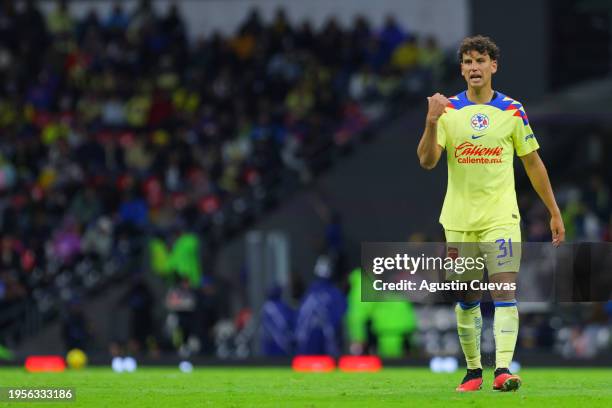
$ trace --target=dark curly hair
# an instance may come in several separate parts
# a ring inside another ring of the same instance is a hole
[[[488,37],[480,35],[477,35],[472,37],[468,37],[463,40],[459,48],[458,53],[458,57],[460,64],[462,61],[462,55],[471,51],[476,51],[483,55],[488,54],[492,60],[498,60],[500,54],[499,47]]]

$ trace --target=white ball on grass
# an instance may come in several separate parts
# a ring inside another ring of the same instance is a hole
[[[444,363],[442,358],[440,357],[433,357],[430,361],[430,368],[432,372],[437,373],[443,372],[444,368]]]
[[[119,357],[114,357],[111,364],[113,371],[119,373],[123,372],[124,370],[123,358]]]
[[[132,357],[125,357],[123,360],[123,366],[125,371],[130,372],[134,372],[137,368],[137,364],[136,360]]]
[[[180,371],[184,373],[191,373],[193,370],[193,364],[188,361],[182,361],[181,363],[180,361],[179,367]]]
[[[457,371],[458,367],[458,360],[454,357],[445,357],[443,363],[443,371],[450,373]]]

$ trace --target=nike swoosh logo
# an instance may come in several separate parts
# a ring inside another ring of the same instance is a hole
[[[501,333],[515,333],[515,331],[512,331],[504,330],[502,328]]]
[[[486,135],[484,134],[482,135],[477,135],[479,136],[475,135],[472,135],[471,138],[474,139],[478,139]]]
[[[501,266],[506,264],[512,261],[510,260],[503,262],[499,262],[498,260],[498,266]]]

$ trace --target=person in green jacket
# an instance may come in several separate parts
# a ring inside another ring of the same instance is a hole
[[[377,354],[381,357],[402,357],[405,353],[406,341],[417,328],[417,319],[411,303],[407,301],[363,302],[361,298],[361,268],[356,268],[351,273],[349,277],[350,290],[348,296],[348,306],[346,318],[350,343],[350,350],[352,354],[362,354],[368,344],[368,325],[371,324],[371,330],[377,340]]]

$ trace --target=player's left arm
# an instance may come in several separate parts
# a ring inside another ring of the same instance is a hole
[[[552,236],[552,243],[557,248],[565,239],[565,230],[564,225],[559,208],[556,202],[546,168],[537,151],[533,151],[520,157],[529,178],[534,189],[547,208],[551,216],[550,225]]]

